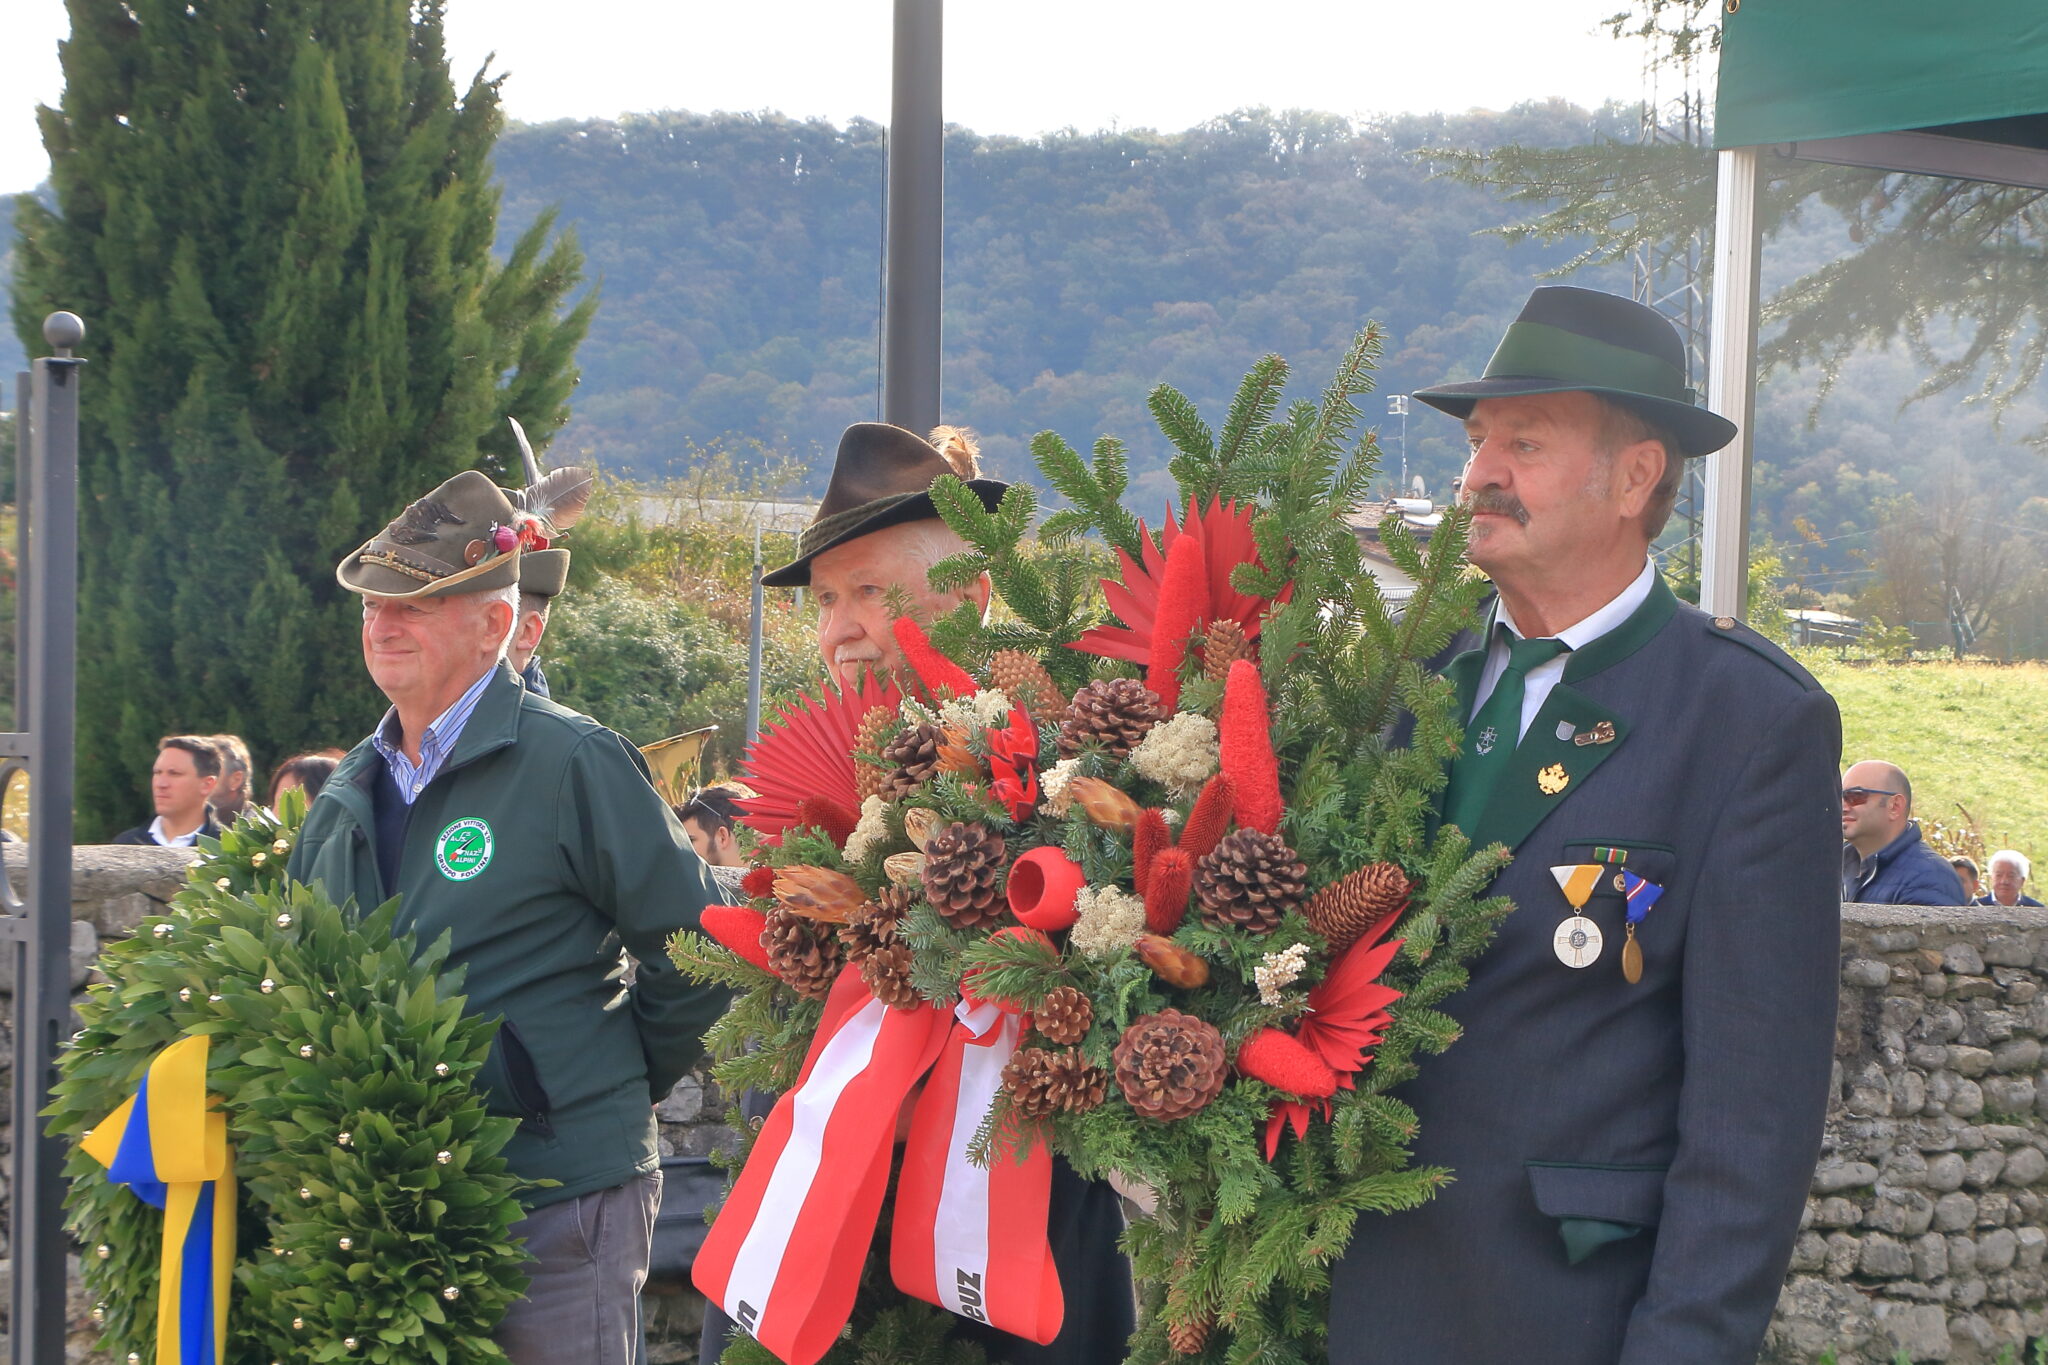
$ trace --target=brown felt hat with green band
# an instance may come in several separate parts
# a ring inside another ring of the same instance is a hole
[[[477,471],[463,471],[411,505],[377,535],[344,558],[337,569],[337,580],[350,591],[383,597],[408,598],[465,594],[509,587],[520,581],[521,548],[516,537],[520,513],[490,478]],[[510,528],[514,534],[510,550],[499,548],[498,528]]]
[[[1490,359],[1480,380],[1441,384],[1412,396],[1463,420],[1480,399],[1580,391],[1610,399],[1669,430],[1686,456],[1701,456],[1724,447],[1737,433],[1734,423],[1699,406],[1693,389],[1686,382],[1686,355],[1676,328],[1652,308],[1617,295],[1568,286],[1547,286],[1536,289]]]
[[[812,560],[825,550],[894,525],[938,517],[929,491],[936,478],[955,471],[938,449],[911,431],[885,423],[860,423],[848,428],[842,436],[828,487],[811,524],[800,534],[798,558],[763,575],[766,586],[789,587],[809,585]],[[966,487],[992,512],[1009,485],[978,477],[965,480]]]

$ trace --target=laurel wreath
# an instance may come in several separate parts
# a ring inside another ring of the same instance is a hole
[[[117,1184],[75,1144],[123,1101],[163,1046],[192,1033],[209,1035],[208,1085],[225,1110],[239,1188],[239,1228],[225,1365],[359,1360],[389,1365],[504,1360],[489,1334],[524,1288],[526,1254],[507,1237],[524,1187],[500,1155],[516,1121],[488,1116],[473,1083],[496,1024],[462,1015],[461,969],[446,969],[447,938],[419,951],[411,937],[392,935],[396,901],[364,915],[282,875],[304,806],[290,796],[283,821],[255,813],[203,846],[168,914],[144,921],[133,938],[109,944],[97,965],[104,977],[77,1004],[83,1027],[62,1052],[48,1128],[69,1143],[67,1222],[85,1249],[82,1268],[106,1351],[137,1365],[153,1360],[163,1215]]]

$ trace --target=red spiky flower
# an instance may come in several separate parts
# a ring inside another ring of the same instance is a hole
[[[1140,521],[1142,561],[1119,548],[1120,581],[1102,580],[1106,601],[1123,625],[1094,628],[1068,647],[1149,667],[1153,660],[1155,631],[1162,606],[1162,587],[1171,548],[1181,537],[1192,536],[1202,544],[1207,592],[1192,628],[1229,619],[1241,625],[1247,639],[1257,639],[1267,607],[1290,599],[1291,583],[1274,600],[1241,593],[1230,585],[1231,571],[1242,562],[1261,563],[1251,531],[1253,508],[1213,499],[1205,512],[1190,504],[1184,523],[1177,524],[1170,507],[1156,546],[1151,532]]]
[[[846,812],[859,810],[862,801],[856,785],[856,733],[863,717],[875,707],[896,708],[901,702],[897,688],[867,673],[853,691],[824,686],[819,697],[800,695],[773,721],[765,724],[747,754],[743,781],[757,794],[739,801],[745,823],[765,835],[776,837],[793,824],[810,823],[803,815],[817,816],[821,799]]]
[[[918,623],[909,617],[899,617],[892,624],[893,633],[904,658],[933,701],[972,696],[980,689],[970,674],[936,649]]]
[[[1221,773],[1229,778],[1234,797],[1236,822],[1242,827],[1277,835],[1284,808],[1279,781],[1277,757],[1273,749],[1267,696],[1256,666],[1246,659],[1233,662],[1227,677],[1219,729]]]
[[[1402,945],[1402,940],[1382,941],[1398,917],[1389,917],[1364,935],[1335,961],[1326,977],[1308,993],[1307,1008],[1294,1030],[1293,1039],[1335,1074],[1335,1090],[1355,1089],[1353,1075],[1372,1059],[1369,1050],[1378,1045],[1392,1021],[1388,1009],[1402,993],[1377,981]],[[1268,1161],[1274,1157],[1283,1127],[1292,1127],[1298,1139],[1306,1136],[1310,1116],[1319,1111],[1327,1121],[1331,1110],[1330,1100],[1291,1099],[1276,1101],[1269,1113],[1264,1145]]]
[[[1027,712],[1022,707],[1012,707],[1008,725],[988,731],[990,769],[994,778],[990,790],[993,796],[1007,806],[1013,820],[1022,823],[1030,819],[1037,807],[1040,795],[1036,767],[1039,750],[1039,735]]]

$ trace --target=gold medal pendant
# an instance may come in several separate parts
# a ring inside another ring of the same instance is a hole
[[[1621,959],[1624,978],[1630,984],[1638,984],[1641,978],[1643,967],[1642,952],[1635,933],[1635,926],[1629,923],[1626,927],[1626,937]]]

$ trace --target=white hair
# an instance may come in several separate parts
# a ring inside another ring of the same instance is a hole
[[[504,602],[509,608],[509,622],[503,638],[499,642],[496,654],[497,661],[505,661],[517,632],[522,613],[518,586],[516,582],[500,588],[483,591],[472,595],[480,604],[487,605],[494,602]]]
[[[2031,870],[2030,860],[2023,854],[2014,849],[2003,849],[1991,854],[1987,864],[1987,869],[1994,868],[2001,862],[2009,863],[2016,868],[2023,882],[2029,879]]]

